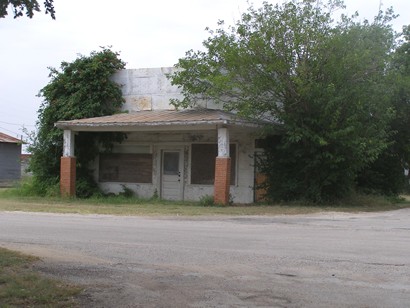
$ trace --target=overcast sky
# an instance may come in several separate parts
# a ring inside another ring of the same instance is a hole
[[[112,50],[121,52],[121,59],[127,63],[127,68],[139,68],[173,66],[189,49],[200,50],[202,41],[208,37],[204,27],[215,28],[217,21],[222,18],[228,24],[233,24],[248,7],[246,0],[154,0],[145,1],[125,0],[110,1],[102,0],[55,0],[56,20],[52,20],[49,15],[38,13],[31,20],[25,17],[13,19],[11,15],[0,20],[1,53],[0,62],[0,131],[16,137],[21,137],[23,126],[30,130],[34,130],[41,99],[36,96],[40,89],[48,83],[48,67],[59,67],[61,61],[73,61],[78,54],[86,55],[102,46],[112,46]],[[359,11],[360,16],[371,19],[377,14],[380,0],[344,0],[349,12]],[[410,24],[410,0],[382,0],[383,8],[392,6],[400,16],[394,23],[396,30],[400,30],[402,25]],[[260,6],[263,0],[252,0],[256,7]],[[281,0],[270,0],[272,4]]]

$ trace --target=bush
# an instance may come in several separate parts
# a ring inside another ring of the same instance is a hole
[[[57,178],[53,179],[49,179],[48,181],[43,181],[36,177],[28,177],[23,179],[17,183],[13,190],[13,194],[20,196],[38,196],[42,197],[49,196],[55,196],[57,190],[57,195],[59,195],[59,183]]]
[[[155,201],[153,200],[159,200],[159,196],[158,191],[159,190],[155,189],[152,198],[151,196],[151,200]]]
[[[122,184],[121,186],[122,186],[123,191],[119,193],[119,197],[120,196],[127,198],[131,198],[135,196],[135,194],[133,190],[126,186],[127,185]]]
[[[404,169],[401,157],[395,153],[386,151],[374,162],[361,171],[358,176],[357,181],[359,191],[361,191],[367,194],[379,194],[391,196],[397,195],[406,190],[406,178],[404,173]]]
[[[80,178],[76,180],[76,197],[83,198],[88,198],[94,195],[99,193],[100,191],[97,185],[94,180],[90,179],[88,177],[86,178]]]
[[[214,198],[213,196],[209,195],[204,195],[206,196],[202,196],[199,201],[200,205],[205,206],[213,206],[215,205]]]
[[[55,185],[50,185],[46,187],[45,193],[45,197],[59,197],[60,195],[60,184],[58,183],[53,184]]]

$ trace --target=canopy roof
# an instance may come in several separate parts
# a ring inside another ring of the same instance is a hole
[[[258,128],[263,124],[240,117],[233,113],[215,109],[187,109],[179,111],[173,110],[159,110],[141,111],[129,113],[124,113],[107,116],[74,120],[66,121],[59,121],[54,125],[61,129],[77,131],[129,131],[172,128],[175,129],[188,129],[221,125],[232,126],[237,126],[253,128]]]
[[[0,142],[5,143],[22,143],[22,141],[18,139],[8,135],[0,132]]]

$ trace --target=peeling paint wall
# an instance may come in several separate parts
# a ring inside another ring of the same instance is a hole
[[[122,91],[125,102],[122,110],[132,111],[166,109],[173,109],[175,108],[169,105],[169,100],[175,98],[181,98],[180,90],[176,87],[172,86],[166,75],[172,72],[173,68],[149,68],[145,69],[132,69],[122,70],[113,75],[112,80],[116,82],[122,86]]]
[[[161,150],[173,146],[182,150],[184,159],[183,172],[184,180],[183,194],[184,200],[198,200],[203,196],[215,194],[213,185],[190,185],[190,152],[192,143],[217,143],[217,128],[214,130],[185,132],[171,131],[129,133],[128,138],[122,145],[122,150],[128,153],[139,146],[150,146],[153,154],[153,177],[152,184],[123,184],[135,191],[138,196],[146,198],[152,197],[155,192],[160,192],[161,178],[160,174],[161,166]],[[122,110],[132,112],[146,110],[175,109],[169,103],[171,99],[183,99],[178,87],[172,85],[167,76],[176,70],[172,68],[165,68],[130,69],[119,71],[111,79],[121,85],[125,103]],[[254,143],[254,138],[250,133],[243,130],[229,128],[230,143],[237,143],[236,185],[231,187],[231,194],[235,203],[249,203],[253,202],[254,169],[253,165]],[[101,183],[101,187],[107,192],[119,193],[122,189],[121,183]],[[210,101],[201,101],[200,105],[205,108],[217,109],[219,107]],[[94,164],[96,180],[98,178],[98,161]],[[216,166],[209,166],[210,169]]]
[[[202,196],[213,195],[214,191],[214,185],[190,185],[190,152],[192,143],[217,143],[217,132],[215,128],[215,131],[177,132],[157,132],[129,133],[126,141],[121,145],[122,149],[128,153],[146,146],[151,148],[153,156],[153,179],[152,184],[138,184],[122,183],[127,187],[135,191],[138,196],[145,198],[149,198],[153,196],[155,191],[160,192],[161,178],[160,179],[161,153],[161,149],[174,147],[182,149],[184,160],[183,168],[184,194],[183,193],[184,200],[191,200],[198,201]],[[254,194],[253,190],[254,180],[253,153],[254,155],[254,135],[245,132],[230,130],[230,142],[237,145],[236,185],[231,185],[231,194],[235,203],[252,203]],[[117,193],[122,191],[121,183],[100,183],[100,187],[106,192],[110,192]],[[94,164],[96,180],[98,178],[98,160]],[[209,166],[209,168],[215,168],[215,166]],[[117,151],[122,151],[119,147]]]
[[[177,86],[173,86],[167,76],[176,70],[174,67],[164,67],[162,68],[128,69],[119,71],[112,76],[112,80],[116,82],[122,86],[122,91],[125,102],[122,109],[131,112],[145,110],[174,110],[175,108],[169,103],[171,99],[182,99],[183,97],[180,90]],[[218,109],[218,106],[209,101],[203,101],[198,104],[205,108]]]

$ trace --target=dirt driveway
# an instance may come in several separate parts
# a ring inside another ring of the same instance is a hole
[[[100,215],[42,214],[11,212],[0,212],[0,246],[30,253],[41,257],[43,261],[38,264],[38,269],[50,275],[86,286],[81,299],[83,307],[408,307],[410,302],[410,208],[401,211],[366,214],[342,214],[338,213],[292,216],[268,217],[212,217],[190,218],[167,217],[159,218],[104,216]]]

